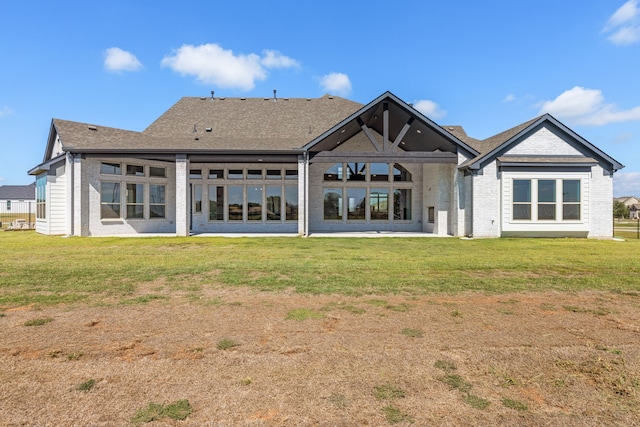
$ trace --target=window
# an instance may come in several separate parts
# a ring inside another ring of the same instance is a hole
[[[100,168],[100,174],[122,175],[121,174],[121,165],[118,163],[108,163],[102,162]]]
[[[556,220],[556,180],[538,180],[538,220]]]
[[[242,169],[231,169],[228,171],[228,175],[227,178],[230,179],[243,179],[244,177],[244,173]]]
[[[209,221],[224,221],[224,186],[213,186],[212,184],[209,188]]]
[[[197,214],[201,214],[202,212],[202,185],[200,184],[195,184],[197,185],[193,185],[192,200],[192,206],[193,212]]]
[[[144,166],[134,165],[127,165],[126,168],[126,174],[132,176],[139,176],[141,177],[145,176],[144,171]]]
[[[200,169],[190,169],[189,174],[189,178],[192,179],[202,179],[202,170]]]
[[[282,174],[281,170],[277,169],[267,169],[266,174],[266,179],[278,179],[276,180],[282,179]]]
[[[144,219],[144,184],[126,184],[126,219]]]
[[[160,167],[155,167],[151,166],[150,168],[149,166],[149,176],[152,177],[166,178],[166,168]]]
[[[247,179],[262,179],[262,170],[258,169],[249,169],[247,172]]]
[[[36,179],[36,219],[46,219],[46,189],[47,177],[46,173],[39,175]]]
[[[149,187],[149,218],[165,218],[165,185],[160,185],[150,184]]]
[[[285,190],[286,220],[298,220],[298,186],[286,186]]]
[[[386,163],[371,163],[369,167],[370,167],[370,181],[389,181],[389,165]]]
[[[563,180],[562,184],[563,188],[563,203],[562,208],[563,212],[562,214],[563,220],[580,220],[580,199],[581,195],[580,186],[580,180]]]
[[[222,169],[210,169],[209,172],[208,178],[211,179],[223,179],[224,177],[224,170]]]
[[[512,179],[512,219],[524,221],[566,221],[581,220],[581,179]],[[562,191],[562,197],[559,196]]]
[[[243,221],[243,210],[244,202],[243,197],[244,195],[243,186],[227,186],[228,195],[228,221]]]
[[[266,219],[269,221],[277,221],[281,220],[282,204],[282,195],[281,197],[282,187],[280,186],[266,186]]]
[[[343,166],[342,163],[336,163],[327,169],[324,174],[324,181],[342,181]]]
[[[370,213],[370,220],[389,220],[389,208],[388,204],[389,200],[389,190],[382,188],[375,188],[370,191],[369,205]]]
[[[343,216],[342,211],[342,189],[324,189],[324,220],[333,220],[342,219]]]
[[[262,221],[262,198],[263,190],[262,186],[247,186],[247,221]]]
[[[285,170],[285,179],[290,180],[297,180],[298,178],[298,170],[296,169],[294,170]]]
[[[347,188],[348,209],[347,216],[347,220],[365,220],[365,212],[366,188]]]
[[[118,219],[121,215],[121,207],[120,186],[120,182],[101,182],[101,219]]]
[[[11,200],[7,200],[6,203],[6,210],[9,211],[11,210]]]
[[[394,164],[393,170],[394,182],[411,182],[411,173],[405,168],[402,165],[398,164]]]
[[[394,219],[399,220],[411,220],[412,217],[411,212],[412,201],[411,200],[411,189],[394,189]]]
[[[347,163],[347,181],[365,181],[366,177],[366,163]]]
[[[513,180],[513,220],[531,220],[531,180]]]

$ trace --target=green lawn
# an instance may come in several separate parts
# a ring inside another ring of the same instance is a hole
[[[572,291],[589,289],[622,292],[640,292],[640,240],[606,241],[579,239],[488,239],[462,240],[455,238],[225,238],[154,238],[67,238],[43,236],[30,232],[0,232],[0,309],[32,303],[44,305],[78,301],[101,303],[133,294],[144,284],[174,292],[181,292],[195,298],[207,288],[218,286],[243,286],[270,291],[292,289],[304,293],[330,293],[355,295],[397,293],[415,294],[432,293],[455,293],[467,290],[495,293],[515,291],[550,290]]]

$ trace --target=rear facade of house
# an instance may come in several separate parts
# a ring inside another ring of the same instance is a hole
[[[365,105],[328,94],[320,98],[254,98],[184,97],[141,133],[57,119],[53,119],[42,163],[28,172],[36,177],[37,231],[44,234],[95,236],[154,234],[186,235],[208,233],[274,233],[306,236],[322,232],[416,232],[444,236],[496,237],[507,236],[569,236],[612,238],[613,173],[623,166],[550,115],[541,116],[485,140],[470,138],[460,126],[440,126],[394,95],[387,92]]]

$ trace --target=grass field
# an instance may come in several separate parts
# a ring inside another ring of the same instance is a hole
[[[604,241],[577,239],[497,239],[475,240],[415,238],[66,238],[41,236],[29,231],[0,233],[0,426],[82,425],[101,426],[250,426],[563,425],[640,425],[640,264],[637,260],[640,240]]]
[[[639,241],[602,241],[579,239],[493,239],[473,240],[410,238],[402,239],[277,238],[71,238],[51,237],[25,233],[0,233],[0,307],[80,301],[96,302],[133,293],[140,284],[161,280],[171,289],[189,292],[196,298],[204,285],[245,286],[260,290],[279,291],[290,288],[302,293],[357,295],[388,293],[453,293],[471,290],[495,293],[500,292],[560,290],[564,291],[593,290],[623,291],[640,289]]]

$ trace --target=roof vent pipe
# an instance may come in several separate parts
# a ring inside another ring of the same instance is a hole
[[[214,98],[214,92],[215,91],[211,90],[211,99],[213,102]]]
[[[276,94],[277,90],[275,89],[274,88],[273,93],[274,101],[277,101],[277,97]]]

